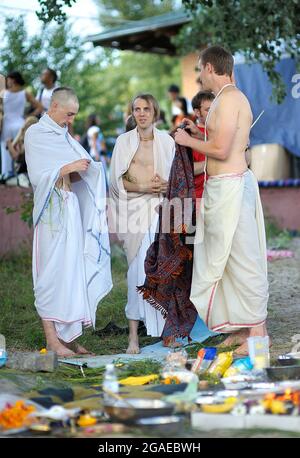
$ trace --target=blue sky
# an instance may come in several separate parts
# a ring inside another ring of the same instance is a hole
[[[65,8],[65,11],[72,22],[73,26],[73,32],[83,37],[90,34],[100,32],[101,28],[98,20],[97,22],[98,11],[97,7],[93,0],[77,0],[75,4],[70,8]],[[20,15],[25,15],[27,27],[29,33],[32,34],[38,33],[40,28],[40,22],[35,14],[35,11],[41,9],[38,0],[0,0],[0,30],[2,29],[4,20],[6,16],[11,15],[15,16]]]

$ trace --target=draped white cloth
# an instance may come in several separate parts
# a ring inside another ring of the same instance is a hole
[[[131,192],[127,192],[124,187],[122,178],[129,168],[131,162],[139,146],[140,140],[137,128],[132,130],[119,136],[113,151],[110,170],[110,194],[112,199],[111,204],[111,229],[117,232],[118,238],[122,241],[129,265],[131,264],[141,246],[143,239],[149,228],[156,213],[156,208],[162,200],[163,196],[156,196],[150,194]],[[171,167],[175,152],[175,143],[172,137],[166,133],[154,128],[153,131],[154,136],[153,145],[154,167],[154,173],[158,173],[164,180],[168,180]]]
[[[128,291],[128,300],[125,309],[126,318],[130,320],[143,321],[147,330],[147,335],[151,335],[153,337],[160,337],[162,333],[165,324],[165,320],[160,311],[156,310],[153,306],[143,299],[143,296],[137,292],[136,285],[143,285],[145,280],[145,273],[144,264],[148,248],[154,240],[156,230],[158,222],[158,214],[154,217],[150,227],[144,237],[140,248],[136,256],[130,265],[127,273]]]
[[[42,319],[54,321],[58,336],[67,343],[81,335],[83,326],[95,325],[96,313],[98,303],[112,288],[109,239],[106,215],[106,203],[105,180],[102,164],[94,162],[80,144],[72,138],[65,127],[61,127],[45,114],[38,123],[30,127],[25,134],[25,154],[29,176],[34,192],[33,220],[34,224],[33,277],[36,309]],[[86,172],[80,172],[81,180],[72,184],[72,192],[56,188],[56,183],[62,167],[79,159],[89,159],[91,162]]]
[[[190,298],[197,309],[200,316],[211,330],[229,332],[244,328],[257,326],[265,322],[267,314],[268,290],[266,245],[264,221],[257,180],[249,169],[244,174],[224,174],[209,177],[206,183],[196,230],[192,284]]]

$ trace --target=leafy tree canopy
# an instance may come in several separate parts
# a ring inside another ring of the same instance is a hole
[[[80,104],[80,108],[75,127],[78,132],[83,133],[85,118],[92,113],[97,113],[101,117],[103,130],[106,135],[115,135],[115,128],[121,126],[123,122],[122,115],[132,97],[140,92],[151,92],[159,101],[163,109],[168,109],[166,89],[169,85],[180,81],[180,69],[178,60],[167,56],[163,56],[125,52],[109,51],[97,48],[90,57],[82,40],[72,34],[71,27],[68,22],[58,25],[44,25],[41,33],[28,37],[23,16],[18,17],[6,19],[4,34],[5,39],[0,45],[1,58],[0,63],[0,72],[5,75],[9,72],[17,70],[21,72],[25,79],[27,85],[35,92],[40,86],[39,76],[44,68],[50,67],[56,70],[59,76],[59,84],[73,87],[77,94]]]
[[[182,0],[184,7],[191,13],[192,21],[182,28],[175,41],[181,53],[190,52],[211,44],[220,44],[228,48],[232,53],[241,52],[249,62],[256,61],[260,62],[267,73],[274,87],[274,95],[279,103],[285,97],[285,87],[280,75],[275,70],[276,63],[280,60],[285,52],[298,61],[300,52],[300,0],[291,0],[284,2],[276,0]],[[116,25],[120,22],[140,19],[169,11],[178,6],[178,0],[95,0],[99,6],[101,23],[106,26]],[[42,10],[38,15],[43,21],[48,22],[54,19],[61,22],[65,19],[65,15],[62,11],[63,5],[71,6],[77,0],[39,0]]]
[[[254,61],[260,62],[267,73],[274,87],[274,94],[279,102],[283,100],[285,93],[285,87],[280,75],[275,70],[275,65],[286,52],[298,61],[300,54],[300,0],[290,0],[286,2],[279,0],[183,0],[183,4],[193,17],[192,22],[182,28],[176,39],[176,43],[180,48],[182,53],[201,48],[207,45],[218,44],[228,48],[232,53],[241,52],[249,62]]]

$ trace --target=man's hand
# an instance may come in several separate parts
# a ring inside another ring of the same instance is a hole
[[[88,168],[91,161],[92,160],[86,159],[81,159],[76,161],[75,160],[72,164],[71,162],[72,172],[85,172]]]
[[[177,130],[175,134],[175,142],[180,145],[189,147],[190,145],[191,136],[183,129],[177,129]]]
[[[75,161],[64,166],[60,169],[60,178],[73,173],[76,172],[85,172],[88,168],[91,161],[92,160],[86,159],[82,159]]]
[[[185,118],[184,118],[182,122],[182,124],[185,124],[185,129],[189,129],[192,135],[193,136],[197,136],[195,137],[199,138],[199,134],[200,132],[196,125],[195,124],[191,119]]]
[[[155,174],[151,181],[152,181],[153,185],[152,186],[152,193],[165,193],[167,189],[168,183],[168,181],[164,180],[159,174]]]

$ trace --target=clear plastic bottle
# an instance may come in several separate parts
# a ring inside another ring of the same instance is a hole
[[[113,393],[118,394],[119,392],[119,386],[118,379],[116,373],[115,368],[113,364],[106,364],[106,369],[104,374],[103,385],[102,384],[103,390],[103,396],[104,402],[107,402],[112,403],[110,402],[115,401],[117,400],[104,390],[107,390]]]
[[[0,367],[4,365],[5,365],[7,359],[6,348],[6,343],[4,335],[0,334]]]

